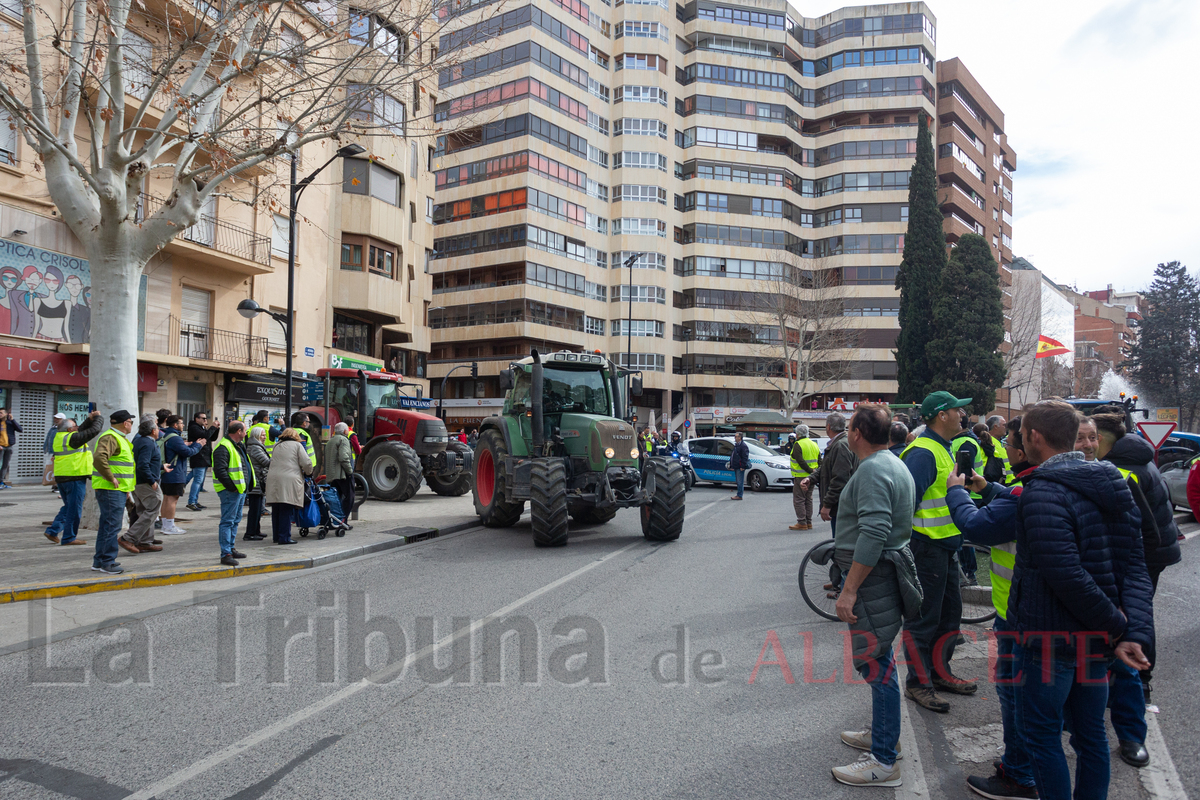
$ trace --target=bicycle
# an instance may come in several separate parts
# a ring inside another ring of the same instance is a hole
[[[841,570],[833,560],[834,540],[829,539],[814,545],[806,554],[799,567],[798,581],[801,594],[807,605],[820,616],[831,621],[837,621],[836,604],[842,581]],[[996,612],[991,600],[990,579],[990,548],[969,544],[964,545],[976,551],[977,565],[976,576],[983,576],[983,581],[977,585],[965,585],[961,587],[963,603],[962,623],[980,624],[995,618]],[[965,576],[959,574],[960,583],[965,583]]]

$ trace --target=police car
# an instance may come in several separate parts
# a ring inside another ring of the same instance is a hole
[[[736,484],[735,472],[725,466],[733,454],[734,441],[732,437],[701,437],[687,440],[687,448],[691,458],[691,464],[698,481]],[[758,441],[746,438],[745,442],[748,448],[751,465],[746,474],[745,480],[747,487],[755,491],[762,491],[770,487],[792,487],[792,479],[789,458],[762,445]]]

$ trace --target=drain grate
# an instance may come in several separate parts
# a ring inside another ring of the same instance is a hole
[[[413,543],[434,538],[438,535],[437,531],[433,529],[410,526],[405,526],[380,532],[386,535],[392,535],[404,538],[406,543]]]

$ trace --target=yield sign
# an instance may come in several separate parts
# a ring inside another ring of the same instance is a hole
[[[1176,428],[1176,423],[1172,422],[1140,422],[1136,426],[1157,451],[1167,438]]]

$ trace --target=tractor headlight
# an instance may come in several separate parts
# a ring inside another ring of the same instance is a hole
[[[637,448],[633,448],[630,452],[630,458],[636,459],[638,456],[638,452]]]
[[[605,449],[604,454],[606,458],[611,459],[615,457],[615,450],[611,447]]]
[[[441,442],[446,441],[448,437],[436,436],[426,436],[422,438],[424,443],[437,443]]]

